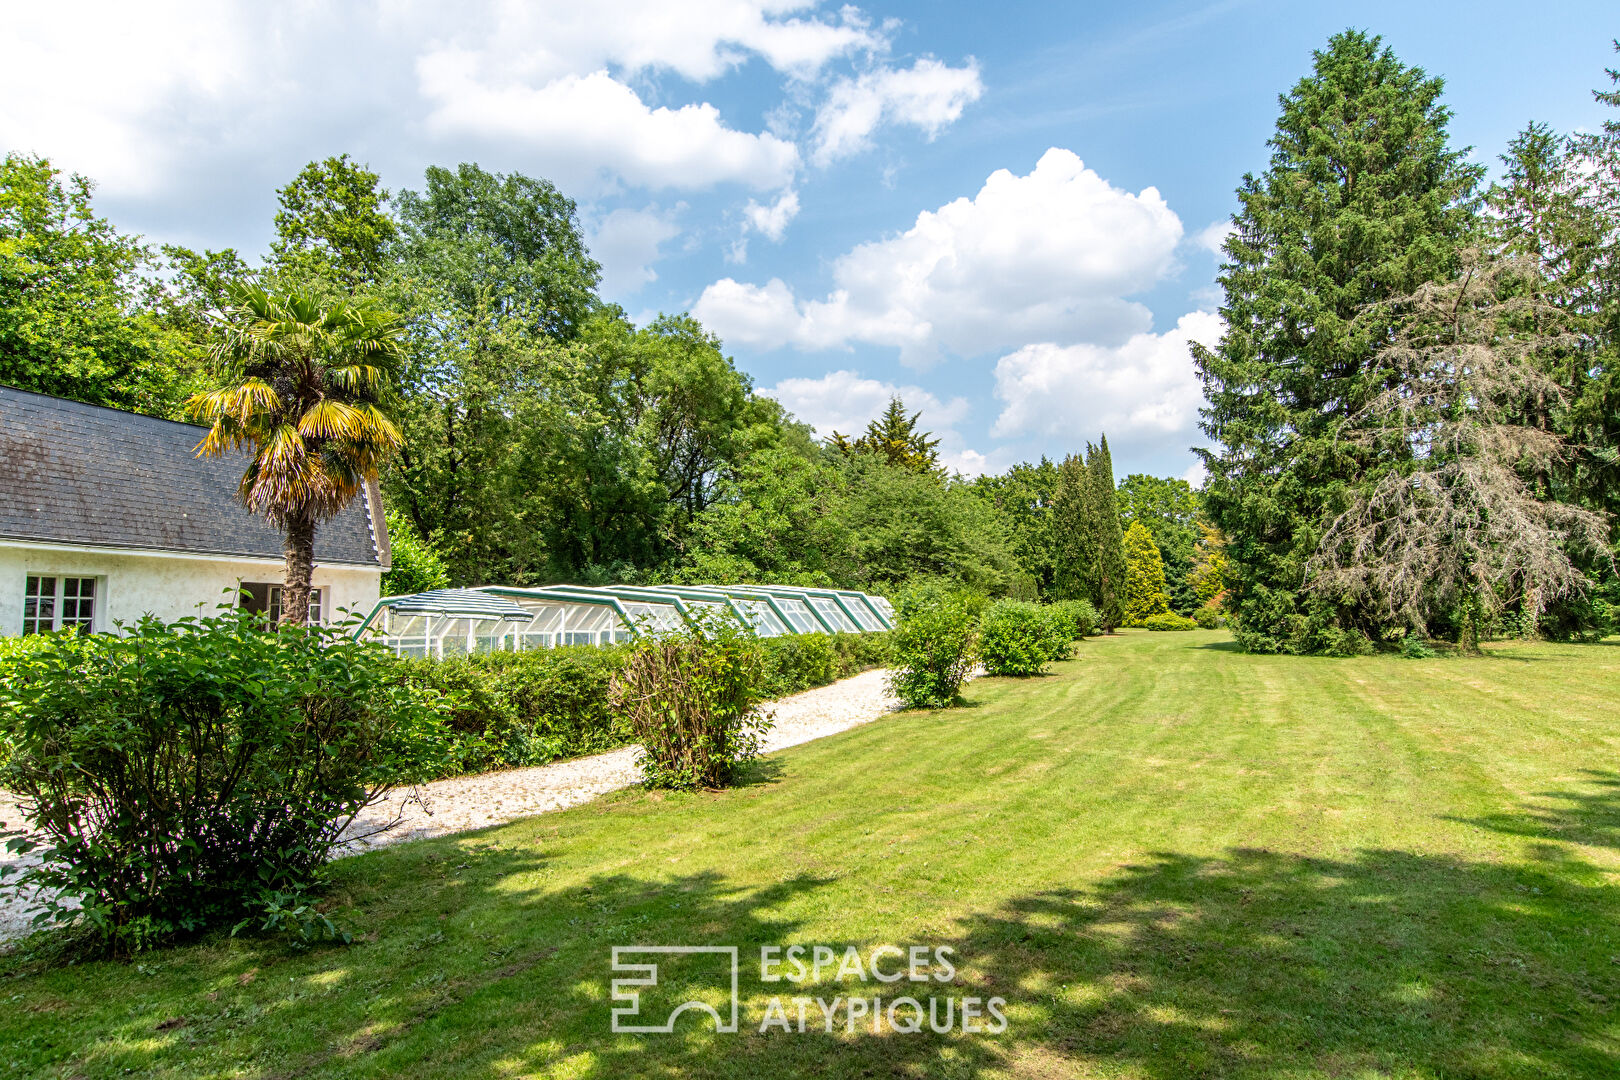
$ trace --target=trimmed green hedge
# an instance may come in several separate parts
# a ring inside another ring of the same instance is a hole
[[[440,660],[398,660],[407,681],[437,695],[446,708],[457,742],[455,774],[534,765],[610,750],[634,741],[625,723],[609,706],[609,688],[615,674],[623,669],[632,648],[626,645],[601,647],[581,645],[510,653],[491,653]],[[764,698],[776,698],[828,683],[888,662],[888,634],[880,634],[796,635],[761,640]]]
[[[1149,616],[1136,625],[1151,631],[1184,631],[1198,629],[1199,625],[1195,620],[1171,613],[1166,613]]]

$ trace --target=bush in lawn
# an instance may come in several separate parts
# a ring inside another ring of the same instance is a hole
[[[612,684],[611,703],[642,747],[641,765],[647,787],[685,789],[718,787],[733,779],[739,766],[757,755],[760,737],[771,723],[756,707],[763,698],[764,676],[762,651],[758,641],[730,622],[714,620],[698,631],[646,637],[636,642]]]
[[[1042,673],[1047,663],[1053,659],[1051,639],[1056,622],[1037,604],[1018,600],[999,600],[989,606],[981,619],[979,637],[979,654],[987,673],[993,675],[1028,676]],[[1066,639],[1065,647],[1072,643]]]
[[[944,708],[954,704],[960,687],[977,661],[977,617],[973,598],[962,594],[931,590],[927,593],[915,593],[902,597],[900,623],[890,636],[892,670],[888,679],[890,690],[909,708]]]
[[[119,636],[53,637],[51,645],[6,661],[0,716],[13,750],[0,784],[21,796],[27,822],[43,841],[12,841],[13,850],[34,846],[45,862],[23,873],[23,881],[57,894],[41,921],[68,921],[76,915],[63,901],[78,900],[82,919],[118,951],[136,950],[173,935],[252,915],[307,923],[311,912],[298,899],[316,880],[345,824],[390,786],[442,772],[450,738],[436,707],[397,677],[397,663],[380,648],[355,642],[338,630],[311,626],[265,631],[257,615],[236,612],[167,625],[148,617]]]
[[[1049,606],[1049,612],[1068,633],[1070,641],[1080,641],[1099,632],[1101,625],[1101,619],[1095,608],[1089,601],[1072,599],[1057,602]]]
[[[1198,608],[1194,613],[1193,617],[1199,628],[1206,629],[1215,629],[1219,627],[1222,621],[1219,607],[1212,603],[1208,603]]]
[[[1195,620],[1171,613],[1164,613],[1149,616],[1141,621],[1140,626],[1151,631],[1184,631],[1197,629],[1199,624]]]

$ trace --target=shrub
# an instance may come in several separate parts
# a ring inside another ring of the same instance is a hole
[[[824,685],[836,680],[839,662],[834,636],[819,634],[796,634],[761,641],[764,697],[781,697],[810,687]]]
[[[1063,600],[1051,605],[1049,611],[1067,630],[1071,641],[1078,641],[1098,633],[1101,626],[1101,620],[1096,608],[1087,600]]]
[[[1011,599],[996,601],[986,609],[980,624],[979,653],[987,673],[993,675],[1029,676],[1042,673],[1047,663],[1054,659],[1054,632],[1059,623],[1037,604]],[[1073,642],[1065,636],[1063,647],[1068,648]]]
[[[1141,621],[1140,626],[1151,631],[1183,631],[1197,629],[1199,624],[1195,620],[1171,613],[1163,613],[1149,616]]]
[[[684,789],[717,787],[734,778],[738,767],[758,754],[760,735],[769,728],[770,718],[755,708],[763,698],[764,675],[761,650],[757,640],[718,622],[705,633],[695,631],[644,638],[634,644],[624,665],[612,682],[611,702],[642,747],[640,762],[647,787]]]
[[[1400,647],[1400,655],[1408,659],[1431,659],[1437,654],[1423,639],[1420,635],[1409,632],[1402,639]]]
[[[391,785],[428,778],[443,769],[450,738],[434,705],[400,679],[392,656],[327,627],[263,630],[256,615],[238,611],[167,625],[149,617],[127,630],[127,636],[55,637],[50,646],[7,660],[0,719],[14,748],[0,785],[20,795],[44,863],[23,873],[23,881],[55,895],[41,921],[81,919],[119,951],[139,949],[171,935],[245,917],[272,915],[312,886],[345,824]],[[12,841],[14,851],[36,842]]]
[[[405,679],[440,701],[457,739],[450,771],[459,773],[544,764],[562,758],[602,752],[625,744],[631,738],[608,705],[609,685],[629,652],[626,646],[577,646],[471,655],[444,659],[398,660]]]
[[[1197,609],[1194,613],[1193,618],[1199,628],[1206,629],[1217,629],[1221,624],[1221,615],[1218,607],[1213,604],[1205,604]]]
[[[890,633],[893,668],[889,677],[890,690],[909,708],[945,708],[954,703],[960,687],[977,660],[977,622],[971,597],[939,591],[927,596],[912,597],[902,608],[899,627]]]

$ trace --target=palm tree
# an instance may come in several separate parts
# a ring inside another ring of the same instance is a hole
[[[316,524],[335,515],[355,497],[402,442],[401,434],[384,410],[401,355],[399,318],[367,302],[327,304],[304,292],[278,295],[246,287],[235,290],[214,355],[222,386],[188,399],[190,413],[211,427],[196,449],[200,456],[221,456],[247,445],[250,455],[238,495],[250,511],[263,514],[284,533],[285,572],[281,624],[307,622]]]

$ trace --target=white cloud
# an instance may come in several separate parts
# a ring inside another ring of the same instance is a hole
[[[1221,219],[1210,224],[1196,234],[1193,239],[1196,245],[1218,256],[1224,256],[1224,244],[1236,228],[1229,219]]]
[[[681,233],[671,214],[649,206],[642,210],[618,209],[606,215],[591,231],[589,246],[592,255],[602,266],[601,290],[609,299],[631,296],[658,277],[651,265],[660,257],[660,246]]]
[[[436,105],[426,120],[430,130],[442,135],[472,135],[491,140],[522,140],[540,154],[547,173],[568,186],[583,186],[616,177],[647,188],[705,188],[721,182],[739,182],[761,189],[781,187],[792,179],[800,160],[796,146],[768,133],[754,134],[727,128],[715,107],[706,103],[676,108],[649,108],[632,89],[601,70],[582,76],[565,76],[538,88],[516,83],[497,86],[487,82],[474,53],[444,51],[422,59],[418,65],[422,94]]]
[[[883,123],[911,126],[922,130],[930,139],[959,118],[964,108],[983,94],[983,85],[976,61],[956,69],[930,57],[917,60],[910,69],[881,68],[835,82],[817,114],[812,133],[815,146],[812,157],[816,164],[825,165],[869,147],[872,133]]]
[[[1201,459],[1197,460],[1183,472],[1181,478],[1196,490],[1202,488],[1208,476],[1207,470]]]
[[[1132,445],[1163,442],[1167,436],[1193,432],[1202,393],[1190,355],[1189,342],[1214,346],[1224,327],[1218,315],[1199,311],[1182,315],[1175,328],[1162,334],[1140,333],[1118,346],[1029,344],[999,359],[995,369],[995,395],[1004,405],[991,431],[998,439],[1020,436],[1071,436],[1076,432],[1108,434],[1111,442]]]
[[[812,425],[819,437],[829,439],[834,431],[853,437],[863,433],[868,423],[880,415],[893,397],[900,397],[909,413],[920,412],[919,427],[939,437],[940,460],[947,469],[972,476],[985,472],[990,466],[990,457],[967,447],[957,427],[971,412],[967,399],[956,397],[944,400],[917,385],[903,385],[867,378],[854,371],[837,370],[818,378],[788,378],[760,392],[779,401],[795,418]]]
[[[1148,309],[1124,298],[1151,286],[1172,269],[1183,226],[1154,187],[1135,194],[1113,187],[1068,150],[1049,149],[1026,177],[998,169],[972,200],[962,197],[934,211],[924,211],[905,233],[858,246],[838,259],[833,266],[834,290],[823,300],[800,300],[786,283],[774,278],[762,286],[725,278],[706,287],[693,312],[731,344],[767,349],[790,345],[807,350],[844,347],[856,342],[899,347],[903,363],[924,367],[943,351],[968,356],[1033,341],[1116,343],[1151,326]]]
[[[798,215],[800,204],[796,192],[789,190],[782,194],[773,204],[762,205],[750,199],[744,211],[747,227],[764,235],[772,241],[781,241],[788,224]]]

